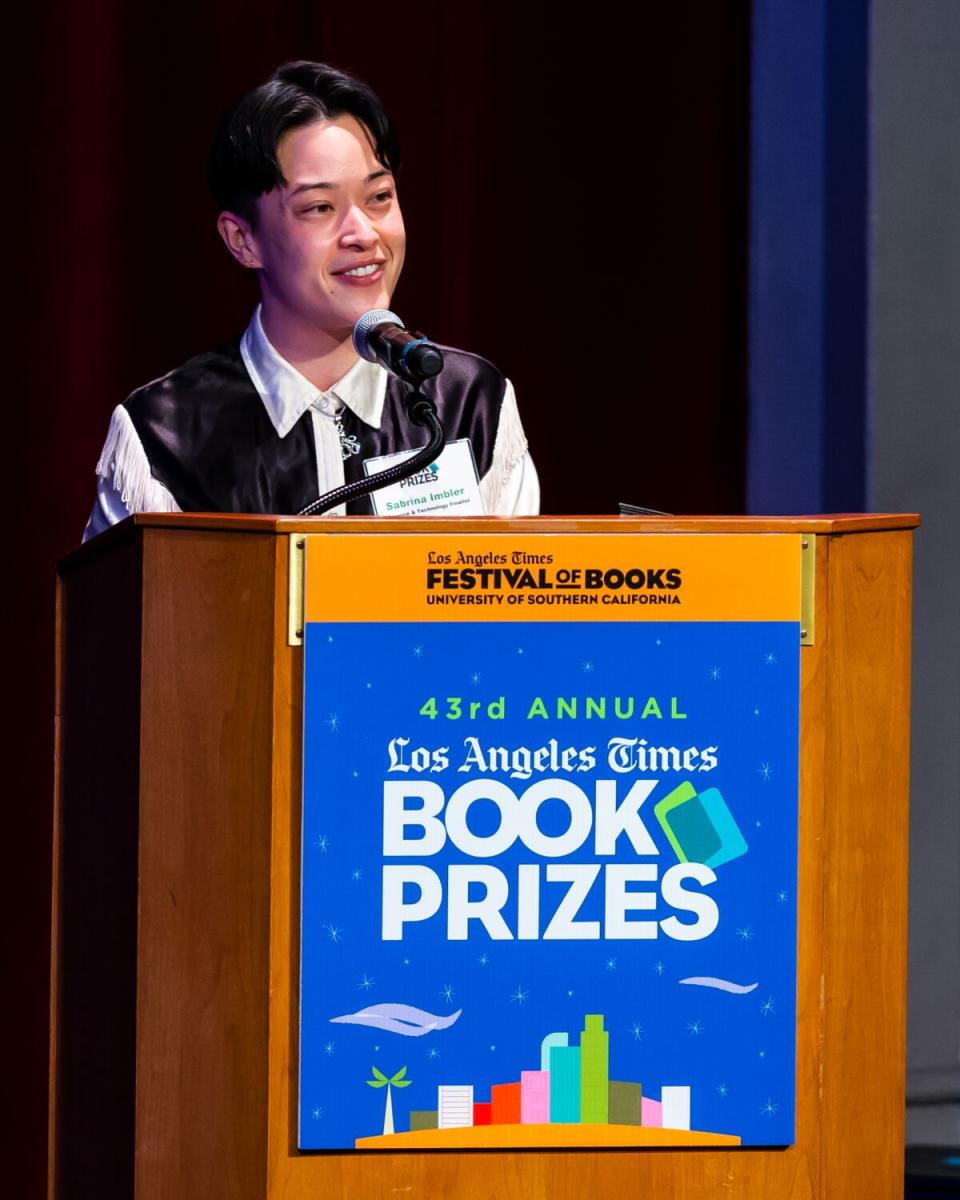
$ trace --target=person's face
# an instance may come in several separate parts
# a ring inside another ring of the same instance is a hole
[[[344,116],[332,120],[315,122],[284,134],[278,146],[278,161],[286,183],[259,198],[258,227],[245,233],[245,252],[251,256],[246,265],[258,267],[265,308],[277,319],[310,323],[336,340],[348,337],[357,318],[370,309],[388,307],[404,261],[405,231],[392,174],[376,159],[367,131],[354,117]]]

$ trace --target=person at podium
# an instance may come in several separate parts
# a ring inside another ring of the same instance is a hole
[[[85,540],[134,512],[210,511],[296,514],[321,494],[364,476],[364,464],[425,443],[425,432],[410,423],[401,406],[406,385],[377,363],[357,357],[351,329],[363,312],[388,308],[404,262],[406,235],[395,183],[400,153],[395,129],[374,93],[362,81],[322,63],[297,62],[284,65],[225,114],[214,136],[209,158],[209,184],[219,208],[218,233],[239,267],[257,274],[261,300],[241,337],[198,356],[136,391],[114,411],[97,468],[97,495],[84,535]],[[449,442],[469,443],[470,484],[483,512],[502,515],[534,514],[539,509],[539,486],[511,385],[492,364],[468,352],[444,348],[444,371],[424,387],[434,398]],[[347,504],[350,514],[371,514],[371,498],[367,495]]]

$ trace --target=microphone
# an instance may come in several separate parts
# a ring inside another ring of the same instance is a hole
[[[401,318],[389,310],[370,310],[358,319],[353,330],[353,344],[358,354],[368,361],[380,363],[394,374],[415,386],[439,374],[443,367],[443,357],[438,347],[425,338],[404,328]]]

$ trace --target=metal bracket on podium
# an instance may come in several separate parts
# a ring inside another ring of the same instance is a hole
[[[801,541],[801,622],[800,637],[801,645],[807,646],[815,644],[816,559],[816,536],[812,534],[803,534]]]
[[[303,646],[304,607],[304,572],[305,538],[303,534],[291,534],[288,539],[288,620],[287,643],[291,646]]]

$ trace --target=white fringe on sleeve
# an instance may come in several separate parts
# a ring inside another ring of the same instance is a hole
[[[113,412],[104,446],[96,467],[96,475],[113,488],[120,497],[129,513],[148,512],[179,512],[180,508],[171,493],[152,475],[149,463],[138,435],[126,409],[119,405]]]
[[[495,443],[491,468],[480,482],[480,490],[485,512],[489,515],[498,515],[504,499],[504,490],[515,469],[527,452],[527,441],[520,419],[514,389],[511,382],[507,379]]]

